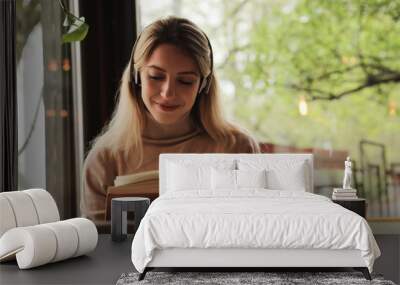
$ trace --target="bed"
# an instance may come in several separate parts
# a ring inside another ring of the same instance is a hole
[[[284,267],[350,267],[362,271],[366,279],[370,279],[374,261],[381,254],[366,219],[334,203],[327,197],[313,194],[313,159],[311,154],[161,154],[159,162],[160,180],[160,195],[151,205],[139,226],[132,242],[132,262],[140,274],[139,279],[143,279],[147,271],[154,268],[211,267],[257,268]]]

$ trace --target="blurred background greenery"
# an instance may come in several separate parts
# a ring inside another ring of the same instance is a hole
[[[370,215],[400,215],[399,179],[400,143],[400,1],[380,0],[323,0],[319,1],[307,0],[247,0],[199,1],[179,0],[171,1],[141,0],[139,4],[142,28],[156,19],[169,15],[176,15],[189,18],[203,28],[210,37],[214,50],[217,74],[221,80],[221,89],[225,111],[230,119],[245,127],[263,143],[290,147],[282,152],[321,149],[331,153],[331,159],[335,160],[335,153],[348,154],[356,161],[355,175],[360,174],[356,186],[362,190],[360,195],[371,199]],[[333,181],[321,181],[321,192],[329,195],[333,186],[340,186],[343,163],[337,165]],[[325,170],[317,171],[317,179],[327,175]],[[390,202],[394,211],[382,210]],[[374,181],[367,180],[374,175]]]
[[[180,14],[192,19],[209,33],[215,50],[217,73],[222,80],[221,88],[226,109],[230,117],[246,127],[262,141],[302,147],[317,147],[348,150],[353,156],[358,156],[358,144],[361,139],[367,139],[385,144],[388,156],[395,161],[400,161],[400,13],[400,1],[379,0],[327,1],[298,0],[272,1],[200,1],[192,6],[190,1],[180,0],[176,1],[163,1],[163,6],[157,1],[141,1],[142,26],[166,14]]]

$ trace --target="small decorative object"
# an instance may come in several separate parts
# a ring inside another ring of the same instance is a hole
[[[343,189],[352,189],[351,185],[352,181],[352,163],[349,156],[346,160],[345,163],[345,167],[343,183]]]
[[[350,157],[347,157],[347,158],[344,164],[345,164],[344,176],[343,181],[343,188],[334,188],[333,194],[332,195],[332,199],[335,200],[353,200],[358,198],[356,189],[353,189],[351,185],[352,183],[352,163]]]

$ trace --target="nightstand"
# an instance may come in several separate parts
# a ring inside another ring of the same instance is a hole
[[[364,218],[366,218],[366,208],[367,206],[366,199],[360,198],[356,198],[358,199],[350,200],[332,200],[333,202],[338,204],[345,208],[354,212],[358,214]]]

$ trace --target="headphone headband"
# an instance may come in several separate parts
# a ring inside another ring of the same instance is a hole
[[[140,81],[139,71],[135,69],[134,64],[134,56],[136,49],[138,43],[143,31],[138,35],[138,36],[133,46],[130,59],[130,78],[132,89],[132,90],[139,91],[140,89],[141,82]],[[198,93],[199,94],[203,93],[208,94],[211,86],[213,71],[213,52],[211,44],[209,39],[207,35],[203,32],[202,32],[206,39],[210,50],[210,73],[206,76],[203,78],[201,78],[201,81]]]

